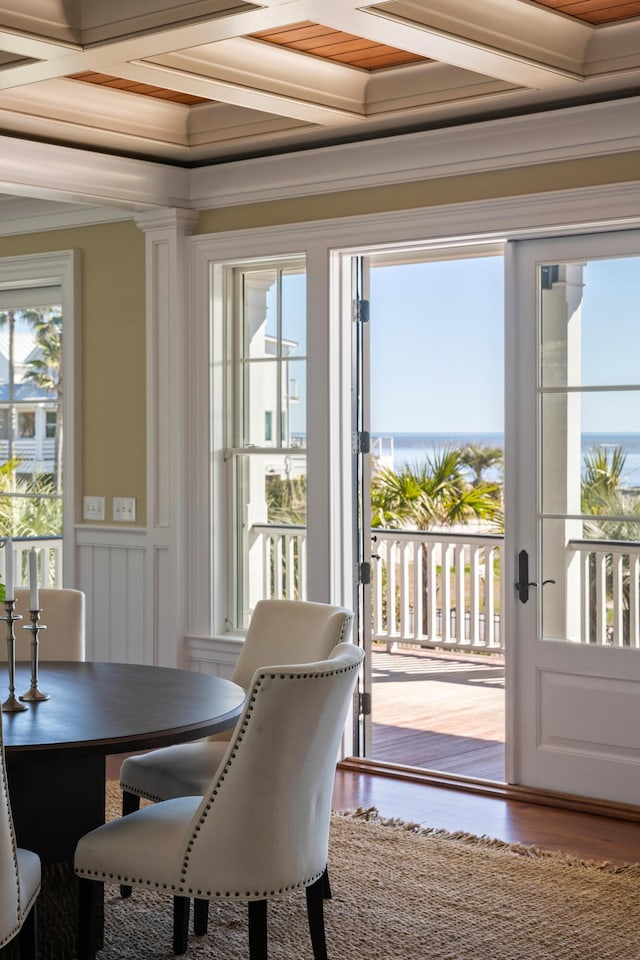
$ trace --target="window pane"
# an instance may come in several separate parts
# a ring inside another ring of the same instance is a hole
[[[237,414],[240,435],[229,445],[236,447],[259,446],[289,447],[302,445],[306,436],[306,362],[302,356],[305,339],[305,276],[297,269],[245,271],[243,275],[243,339],[239,366],[241,407]],[[283,333],[285,326],[289,333],[288,339]]]
[[[275,269],[248,271],[243,274],[243,335],[242,356],[246,358],[261,358],[277,355],[278,317],[277,282],[278,274]]]
[[[640,514],[640,431],[629,429],[635,424],[640,424],[640,391],[598,391],[593,393],[572,392],[545,394],[542,399],[542,426],[543,432],[542,455],[542,508],[544,513],[610,515]]]
[[[283,271],[282,282],[282,327],[283,351],[289,356],[302,356],[306,354],[306,276],[304,272]]]
[[[0,401],[3,405],[0,415],[0,462],[14,466],[4,474],[0,491],[0,525],[6,535],[35,536],[61,535],[62,526],[62,450],[58,448],[57,440],[62,408],[62,318],[60,305],[25,307],[0,311]],[[4,302],[8,301],[12,291],[5,291]],[[24,303],[24,290],[19,290],[20,302]]]
[[[541,268],[541,309],[543,344],[542,382],[544,386],[583,386],[633,384],[640,382],[640,256],[607,260],[597,260],[584,263],[564,263]]]
[[[250,612],[258,600],[273,597],[302,598],[306,596],[305,570],[307,491],[306,460],[305,455],[271,454],[240,454],[235,458],[236,480],[236,497],[238,505],[238,566],[239,596],[242,600],[238,626],[246,626]]]
[[[20,411],[18,414],[18,438],[31,438],[35,437],[35,411]]]
[[[55,438],[57,427],[57,412],[53,411],[46,411],[46,421],[45,434],[46,438]]]

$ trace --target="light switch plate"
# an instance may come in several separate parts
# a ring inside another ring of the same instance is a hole
[[[83,501],[83,519],[89,521],[104,521],[105,517],[105,498],[100,496],[84,496]]]
[[[114,497],[112,505],[112,516],[114,522],[135,522],[136,516],[136,503],[135,498],[121,497]]]

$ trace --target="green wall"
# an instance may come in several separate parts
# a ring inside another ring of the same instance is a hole
[[[105,523],[111,523],[111,499],[115,496],[136,497],[136,525],[146,524],[145,249],[145,236],[131,220],[108,224],[0,238],[0,257],[73,249],[81,252],[80,358],[82,393],[81,435],[77,441],[82,461],[80,502],[83,495],[105,496],[106,505]]]

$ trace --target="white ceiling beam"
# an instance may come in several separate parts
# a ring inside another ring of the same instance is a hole
[[[0,29],[0,50],[28,59],[48,61],[54,61],[68,56],[73,52],[80,50],[77,44],[65,41],[57,42],[19,34],[5,29]]]
[[[472,29],[467,25],[468,35],[444,31],[442,24],[453,27],[453,19],[431,16],[438,26],[430,25],[429,5],[420,3],[394,2],[357,10],[346,9],[323,17],[323,23],[345,31],[478,73],[504,80],[515,85],[536,89],[555,88],[561,83],[571,86],[581,83],[583,62],[577,54],[586,48],[593,31],[588,27],[577,35],[571,30],[572,43],[561,57],[559,50],[545,52],[546,60],[538,60],[522,52],[525,48],[521,36],[518,43],[513,36],[501,38],[510,45],[503,49],[478,39],[478,23],[482,23],[485,11],[484,1],[481,8],[476,5],[476,14]],[[556,27],[557,15],[541,10],[551,36]],[[542,58],[543,52],[539,44],[535,50]],[[528,7],[523,3],[518,9]]]
[[[206,77],[151,63],[133,63],[117,64],[115,71],[118,76],[134,81],[168,88],[237,106],[320,125],[338,125],[365,119],[364,113],[359,114],[353,110],[348,110],[309,101],[300,97],[288,96],[218,79]]]
[[[124,39],[59,56],[55,59],[6,68],[0,72],[0,89],[49,79],[87,70],[108,72],[110,65],[128,61],[144,60],[152,57],[248,34],[315,17],[323,18],[332,13],[354,5],[358,0],[296,0],[280,6],[268,7],[178,26],[171,29],[160,29]]]

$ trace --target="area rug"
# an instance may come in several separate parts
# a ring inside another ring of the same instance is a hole
[[[373,809],[333,815],[329,867],[334,897],[324,905],[329,960],[606,960],[640,960],[640,865],[618,866],[578,861],[562,855],[467,835],[455,835],[394,821],[381,821]],[[132,899],[120,900],[116,886],[105,886],[105,945],[97,960],[160,960],[171,955],[171,900],[151,891],[135,890]],[[204,937],[190,937],[187,957],[193,960],[246,960],[248,953],[246,904],[211,903],[209,933]],[[269,904],[269,960],[312,960],[303,893]],[[107,816],[118,816],[121,798],[116,784],[109,784]]]

